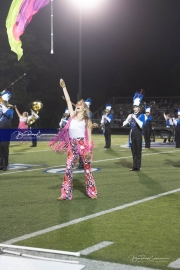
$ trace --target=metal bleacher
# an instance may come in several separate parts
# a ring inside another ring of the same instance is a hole
[[[104,110],[105,106],[107,103],[112,105],[112,111],[111,111],[114,116],[114,118],[111,124],[112,133],[113,132],[121,134],[125,134],[129,132],[129,127],[122,127],[123,122],[132,111],[132,97],[113,97],[104,104],[94,113],[93,114],[93,122],[98,124],[100,125],[101,118]],[[165,122],[164,115],[163,117],[164,112],[169,113],[173,116],[171,117],[176,117],[177,115],[177,109],[180,108],[180,96],[165,96],[163,97],[147,97],[143,100],[145,101],[144,105],[148,103],[148,105],[153,102],[154,104],[151,109],[151,113],[153,117],[153,121],[152,126],[153,126],[153,130],[155,130],[156,136],[160,136],[160,131],[165,128]],[[166,99],[167,103],[168,104],[164,103],[160,104],[163,99],[164,102]],[[99,128],[99,132],[101,132],[101,128]]]

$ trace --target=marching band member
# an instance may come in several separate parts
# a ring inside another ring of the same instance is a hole
[[[59,126],[60,128],[64,128],[69,120],[69,112],[68,108],[66,108],[65,113],[63,114],[63,118],[62,116],[60,123],[59,121]]]
[[[145,109],[145,127],[144,125],[143,129],[145,144],[145,148],[150,148],[150,141],[152,126],[152,122],[153,118],[150,114],[150,112],[151,108],[148,106],[146,106]]]
[[[18,130],[19,129],[28,129],[27,121],[28,119],[28,112],[23,112],[21,115],[19,111],[19,109],[18,111],[16,104],[14,107],[17,114],[19,118]]]
[[[19,129],[27,130],[28,128],[27,122],[28,118],[28,112],[23,112],[22,115],[20,114],[19,109],[18,111],[16,104],[14,107],[17,114],[19,118],[18,130]],[[23,141],[20,142],[23,143]],[[24,142],[27,143],[27,142],[28,141]]]
[[[178,109],[178,118],[177,119],[173,118],[173,122],[175,126],[175,138],[176,146],[174,147],[179,148],[180,148],[180,109]]]
[[[0,106],[1,106],[0,113],[0,170],[6,171],[7,169],[8,171],[9,159],[9,149],[11,134],[11,122],[13,118],[14,112],[12,108],[8,105],[8,100],[10,99],[11,95],[10,91],[6,89],[0,93],[0,95],[2,100]]]
[[[40,120],[39,122],[40,118],[39,115],[36,113],[31,109],[31,115],[28,116],[28,118],[27,123],[29,128],[33,133],[33,130],[36,130],[40,128]],[[32,145],[29,147],[37,147],[37,138],[36,134],[34,135],[32,135]]]
[[[173,122],[170,114],[165,114],[165,111],[164,113],[164,117],[166,121],[166,128],[171,129],[172,125],[173,127]],[[167,138],[165,138],[163,142],[165,143],[167,140]],[[168,142],[170,142],[170,139],[168,139]],[[171,130],[170,131],[171,133]]]
[[[112,108],[110,104],[107,104],[106,107],[105,112],[102,116],[101,123],[102,126],[103,124],[103,131],[105,139],[105,144],[104,148],[110,148],[111,146],[111,123],[113,119],[113,115],[109,112],[111,112],[111,108]]]
[[[90,106],[92,105],[92,99],[91,98],[87,98],[85,101],[85,102],[88,107],[90,110]],[[89,118],[92,120],[92,114],[89,109]]]
[[[79,164],[78,169],[84,169],[83,162],[81,157],[79,157]],[[92,104],[92,100],[93,99],[89,98],[85,101],[85,103],[88,107],[89,109],[91,104]],[[89,110],[89,117],[92,121],[92,114]]]
[[[71,101],[68,93],[66,87],[65,83],[61,78],[60,82],[60,86],[62,87],[67,104],[70,115],[70,119],[65,127],[54,137],[50,143],[50,147],[51,146],[58,143],[54,148],[54,150],[58,150],[61,152],[68,152],[68,156],[66,165],[66,169],[63,180],[61,191],[61,195],[57,200],[72,200],[73,180],[73,174],[74,166],[79,156],[83,159],[84,169],[86,188],[86,192],[88,196],[92,199],[97,199],[97,191],[95,182],[94,178],[92,174],[92,151],[94,144],[91,138],[92,124],[91,120],[89,118],[89,109],[84,100],[77,101],[75,112],[73,109]]]
[[[142,129],[145,124],[145,115],[141,113],[141,111],[140,104],[143,98],[142,91],[139,93],[140,92],[136,92],[134,97],[133,100],[134,101],[133,105],[133,109],[134,113],[133,114],[129,114],[127,118],[123,123],[123,127],[124,126],[128,124],[130,125],[130,131],[129,140],[132,153],[133,161],[133,166],[131,170],[129,171],[140,171],[141,166],[142,146]]]

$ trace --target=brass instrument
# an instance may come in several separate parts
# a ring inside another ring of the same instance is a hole
[[[8,103],[7,102],[6,107],[13,109],[14,109],[14,105]]]
[[[2,96],[0,96],[0,106],[1,108],[3,103],[7,108],[11,108],[14,109],[14,105],[10,104],[2,99]]]
[[[33,101],[35,102],[31,102],[29,105],[29,108],[37,114],[39,113],[39,109],[40,111],[43,107],[43,105],[41,101]],[[32,114],[32,117],[28,120],[27,121],[27,125],[32,125],[37,119],[37,117],[36,116]]]

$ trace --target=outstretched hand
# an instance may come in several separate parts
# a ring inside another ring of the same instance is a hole
[[[66,87],[65,83],[63,79],[60,79],[60,85],[62,88]]]

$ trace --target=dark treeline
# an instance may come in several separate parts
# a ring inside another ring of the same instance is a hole
[[[0,91],[1,91],[10,85],[26,72],[26,75],[12,86],[12,96],[9,101],[10,104],[17,105],[20,112],[26,111],[30,112],[29,104],[33,101],[40,100],[44,105],[42,109],[39,113],[42,127],[49,128],[57,127],[60,119],[66,107],[66,103],[62,98],[62,92],[59,86],[59,82],[60,74],[65,73],[62,70],[61,65],[55,55],[50,55],[50,45],[40,38],[38,38],[32,33],[26,33],[22,38],[24,54],[22,58],[18,62],[16,54],[11,51],[8,42],[7,34],[2,30],[0,30],[1,43],[0,44]],[[13,127],[16,127],[18,123],[18,118],[15,112],[15,116],[13,122]]]

